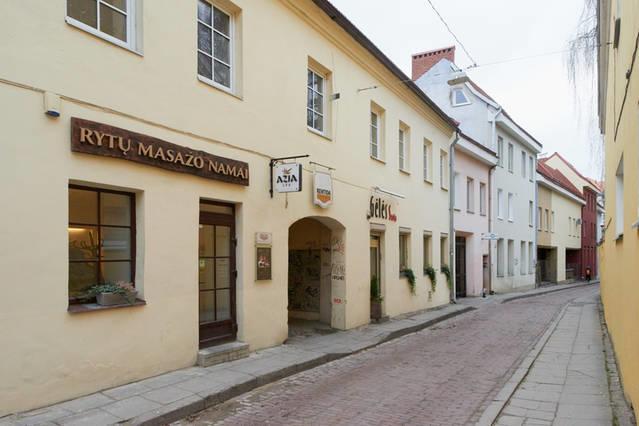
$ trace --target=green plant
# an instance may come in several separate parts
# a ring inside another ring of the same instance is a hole
[[[381,291],[378,278],[374,275],[371,279],[370,286],[370,300],[373,302],[380,303],[383,301],[383,297],[381,295]]]
[[[416,292],[416,278],[414,273],[412,269],[408,268],[403,270],[402,271],[402,275],[408,279],[408,283],[410,287],[411,294],[415,294]]]
[[[448,265],[442,265],[441,267],[441,271],[446,277],[447,283],[450,291],[451,290],[452,292],[452,286],[451,271]]]
[[[136,298],[137,292],[134,287],[133,284],[124,282],[108,282],[101,284],[97,284],[90,287],[86,295],[90,297],[95,297],[99,294],[109,293],[122,295],[126,300],[130,304],[134,303]]]
[[[430,279],[431,283],[431,288],[434,293],[436,290],[436,280],[437,282],[436,272],[434,268],[430,265],[429,265],[424,268],[424,274]]]

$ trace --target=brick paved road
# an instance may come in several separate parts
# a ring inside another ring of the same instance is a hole
[[[482,304],[477,311],[443,322],[434,327],[387,343],[372,349],[290,377],[251,392],[177,423],[181,425],[313,424],[322,425],[345,424],[385,424],[454,425],[472,424],[478,419],[487,403],[497,392],[565,303],[575,298],[598,292],[598,285],[500,304],[492,303]]]

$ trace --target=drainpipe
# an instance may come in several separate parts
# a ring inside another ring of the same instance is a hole
[[[496,164],[489,169],[488,174],[488,232],[491,233],[493,232],[493,209],[492,205],[493,201],[492,193],[493,183],[493,173],[497,166]],[[488,264],[489,271],[488,294],[491,294],[493,286],[492,287],[493,259],[492,240],[488,240],[489,250],[489,266]]]
[[[451,144],[449,150],[449,230],[449,268],[451,275],[451,280],[450,303],[456,303],[456,292],[455,247],[454,207],[455,197],[456,196],[455,191],[454,179],[455,173],[455,148],[460,139],[459,129],[455,131],[455,140]]]
[[[533,217],[533,233],[534,237],[533,241],[533,253],[531,258],[532,260],[532,268],[534,276],[534,287],[536,288],[539,286],[537,280],[537,255],[538,233],[537,221],[541,220],[536,217],[538,213],[538,195],[537,174],[536,170],[537,166],[537,154],[535,154],[533,165],[534,170],[532,171],[533,179],[535,199],[534,198]]]

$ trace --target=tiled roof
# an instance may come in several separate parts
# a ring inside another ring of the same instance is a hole
[[[565,163],[568,167],[580,177],[591,184],[592,186],[600,192],[603,192],[603,182],[597,181],[591,178],[585,176],[581,173],[567,160],[563,156],[557,152],[556,152],[547,158],[543,160],[544,162],[555,156]]]
[[[572,184],[568,178],[562,173],[557,169],[555,169],[546,164],[544,160],[542,160],[537,163],[537,170],[542,176],[576,196],[580,199],[584,200],[582,192]]]

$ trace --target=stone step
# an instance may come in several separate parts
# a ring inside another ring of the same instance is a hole
[[[202,349],[198,351],[197,365],[201,367],[207,367],[218,364],[243,358],[248,357],[249,353],[249,344],[242,342],[236,341]]]

